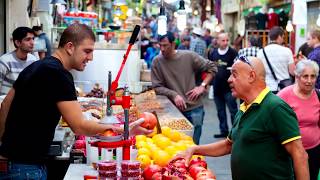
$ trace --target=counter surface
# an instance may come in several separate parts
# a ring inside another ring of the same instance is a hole
[[[98,172],[97,171],[93,169],[93,167],[86,164],[70,164],[68,168],[67,172],[64,178],[64,180],[80,180],[84,179],[84,175],[97,176],[98,176]]]

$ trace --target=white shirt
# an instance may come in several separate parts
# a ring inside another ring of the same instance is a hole
[[[268,87],[269,87],[271,91],[277,91],[278,89],[278,83],[280,81],[284,79],[288,79],[290,77],[289,72],[289,65],[293,63],[294,63],[293,56],[293,55],[290,49],[280,45],[276,44],[270,44],[265,47],[265,52],[278,80],[278,82],[277,82],[274,78],[268,65],[265,59],[262,49],[258,52],[257,57],[262,60],[263,63],[266,71],[266,83]]]

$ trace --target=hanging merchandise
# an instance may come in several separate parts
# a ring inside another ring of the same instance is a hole
[[[262,7],[256,15],[257,25],[257,29],[260,30],[265,30],[266,28],[266,23],[268,19],[268,16],[264,13]]]
[[[162,3],[160,9],[160,13],[158,19],[158,33],[159,35],[163,35],[167,33],[167,18],[165,14],[165,9],[163,4],[163,0],[162,1]]]
[[[307,23],[307,5],[306,0],[294,0],[294,6],[293,17],[292,21],[293,19],[293,24],[295,24],[306,25]]]
[[[278,15],[279,17],[279,25],[280,27],[285,28],[287,23],[289,19],[288,14],[282,9],[280,9],[280,11]]]
[[[274,12],[273,8],[270,8],[268,12],[268,17],[267,28],[270,29],[275,26],[278,26],[278,15]]]
[[[177,13],[177,27],[179,31],[183,31],[186,27],[187,22],[186,11],[184,5],[184,0],[180,0],[179,5],[180,5],[178,10]]]

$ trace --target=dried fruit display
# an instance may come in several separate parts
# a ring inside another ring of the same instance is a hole
[[[171,128],[171,129],[178,130],[192,130],[192,126],[188,120],[183,118],[178,119],[176,118],[164,118],[160,119],[160,122],[161,126],[167,126]]]

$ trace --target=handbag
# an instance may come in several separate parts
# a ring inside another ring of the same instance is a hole
[[[292,79],[290,78],[286,79],[284,79],[279,81],[278,86],[278,87],[280,90],[288,86],[293,84]],[[275,74],[266,54],[264,48],[262,49],[263,51],[263,53],[265,57],[266,61],[268,65],[275,80],[278,81],[278,79]]]

